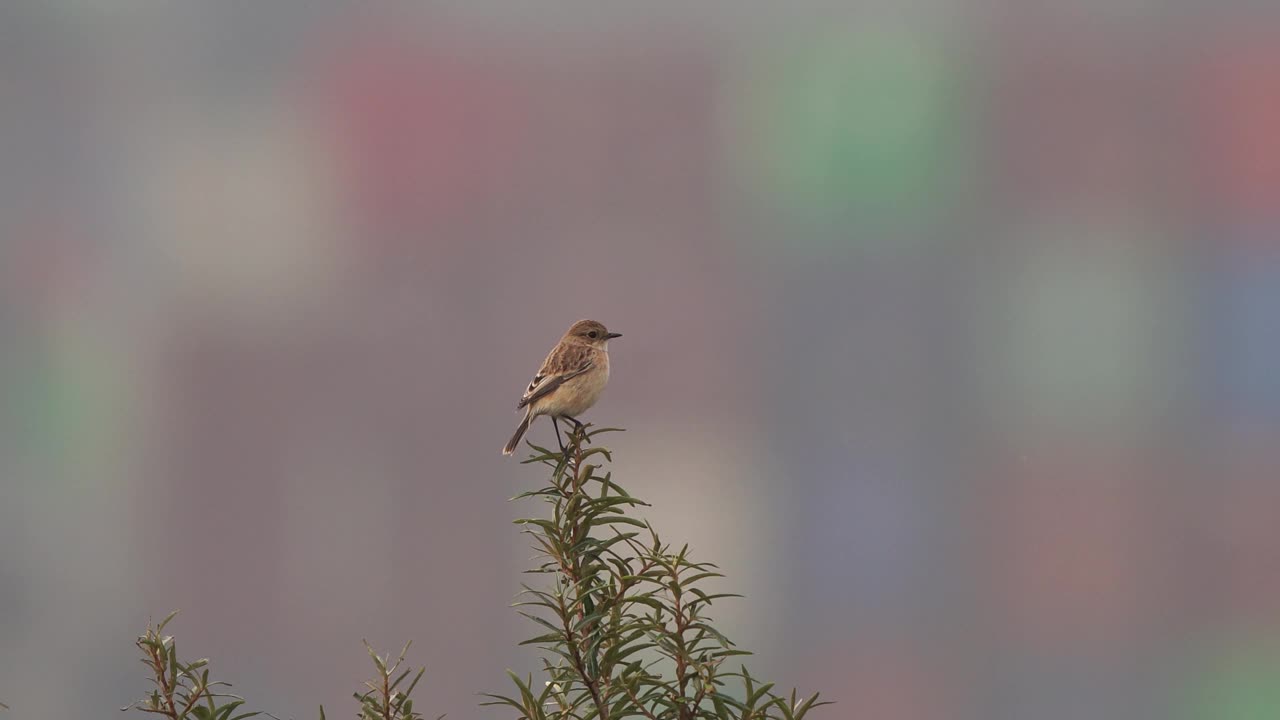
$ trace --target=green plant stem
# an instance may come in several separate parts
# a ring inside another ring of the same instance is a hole
[[[389,688],[390,671],[382,674],[383,710],[383,714],[384,720],[392,720],[391,698],[390,687]],[[389,653],[388,658],[389,661]]]
[[[590,628],[583,626],[583,634],[573,632],[569,619],[572,613],[564,612],[566,636],[571,647],[574,668],[586,686],[596,707],[599,720],[608,720],[606,703],[600,692],[600,678],[591,674],[584,659],[581,645],[590,635]],[[572,492],[565,496],[570,500],[583,492],[582,465],[583,457],[581,445],[585,438],[585,430],[576,428],[570,439],[571,447],[566,449],[566,455],[572,448],[573,456],[568,459],[572,466]],[[580,622],[586,618],[585,601],[582,585],[582,559],[580,554],[573,559],[573,568],[568,568],[562,563],[562,568],[575,589],[574,598],[577,609],[577,615]],[[570,547],[576,547],[583,538],[584,532],[580,516],[575,512],[570,537]]]
[[[168,707],[168,716],[174,720],[180,720],[173,699],[173,691],[167,677],[167,672],[165,668],[165,663],[154,646],[150,646],[147,650],[152,662],[152,666],[156,674],[157,682],[160,686],[162,695]]]

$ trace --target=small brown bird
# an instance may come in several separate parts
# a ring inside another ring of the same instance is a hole
[[[564,418],[580,425],[576,417],[594,405],[609,380],[608,341],[622,335],[608,331],[604,325],[594,320],[580,320],[572,325],[548,355],[528,386],[516,407],[525,409],[524,417],[510,440],[503,449],[504,456],[512,454],[533,420],[540,415],[550,415],[563,453],[557,419]]]

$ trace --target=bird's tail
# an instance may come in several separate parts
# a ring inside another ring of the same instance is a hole
[[[531,406],[526,411],[524,417],[517,428],[514,434],[503,449],[503,455],[511,455],[515,450],[524,434],[527,430],[533,418]]]

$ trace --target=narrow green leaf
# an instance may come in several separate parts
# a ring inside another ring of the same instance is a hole
[[[414,678],[410,683],[408,687],[403,693],[407,696],[411,694],[425,673],[426,667],[421,667],[418,671]]]
[[[156,627],[155,631],[157,636],[180,611],[175,609],[166,616]]]
[[[560,642],[566,641],[562,632],[560,633],[551,633],[524,640],[518,643],[521,646]]]

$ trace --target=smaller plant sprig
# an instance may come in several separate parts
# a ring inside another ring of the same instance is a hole
[[[400,671],[411,643],[406,643],[394,662],[390,655],[380,656],[368,642],[364,641],[365,647],[377,670],[376,677],[363,683],[367,691],[354,693],[353,697],[360,703],[359,720],[421,720],[424,716],[414,709],[411,694],[425,672],[425,667],[418,668],[415,673],[411,666]],[[401,690],[402,683],[412,674],[412,680]],[[320,720],[327,720],[322,705],[320,711]],[[445,718],[444,713],[435,720]]]
[[[237,712],[245,703],[244,699],[216,689],[230,687],[229,683],[209,680],[208,658],[186,663],[178,658],[175,638],[163,634],[164,629],[179,612],[175,610],[154,627],[149,622],[144,634],[134,642],[142,654],[141,662],[148,667],[154,687],[143,699],[120,709],[126,711],[134,709],[176,720],[243,720],[262,714],[275,718],[269,714],[257,711]]]

